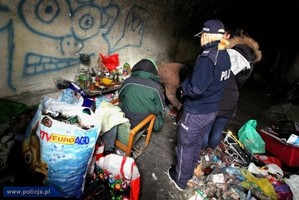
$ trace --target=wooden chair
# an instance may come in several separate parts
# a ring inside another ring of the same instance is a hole
[[[156,116],[153,114],[149,114],[148,116],[137,125],[131,129],[129,131],[129,135],[127,144],[125,144],[121,141],[117,139],[116,138],[115,145],[115,146],[125,152],[127,156],[130,156],[131,155],[134,144],[135,141],[136,143],[136,138],[139,133],[143,130],[143,131],[147,131],[145,142],[143,145],[142,150],[144,150],[148,145],[149,144],[152,133],[153,128]],[[110,101],[113,105],[117,105],[119,104],[119,100],[118,98]],[[144,128],[148,125],[148,126],[145,130]]]

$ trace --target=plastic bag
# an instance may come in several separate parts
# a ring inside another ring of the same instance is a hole
[[[80,94],[75,92],[72,89],[68,88],[67,88],[62,90],[60,96],[59,94],[58,100],[64,102],[71,104],[80,106],[83,105],[83,98]]]
[[[256,130],[257,122],[256,120],[249,120],[239,129],[238,133],[238,137],[240,141],[251,153],[256,154],[261,154],[265,153],[265,143],[264,141]]]
[[[66,102],[70,104],[76,105],[80,105],[84,107],[90,107],[94,112],[95,108],[95,102],[94,98],[90,97],[89,98],[90,94],[88,90],[84,89],[79,85],[74,82],[61,78],[57,78],[55,81],[56,87],[61,90],[61,94],[59,96],[57,100],[59,101]]]
[[[299,175],[294,175],[296,174],[292,175],[288,178],[290,179],[285,178],[284,180],[287,185],[288,183],[288,185],[290,188],[293,194],[293,200],[299,200]]]
[[[115,154],[109,154],[105,156],[99,155],[96,159],[95,170],[96,180],[92,181],[92,183],[87,189],[84,195],[85,199],[90,199],[90,198],[102,200],[103,199],[117,199],[138,200],[140,192],[140,174],[137,165],[132,157],[123,156]]]
[[[286,183],[280,182],[282,183],[273,184],[276,194],[278,195],[278,199],[281,200],[286,199],[284,200],[289,200],[293,199],[294,200],[292,192],[290,189],[290,188]]]
[[[272,156],[264,155],[255,155],[256,158],[266,164],[275,164],[279,166],[281,169],[282,165],[281,161],[277,158]]]
[[[102,62],[109,71],[111,71],[115,70],[118,65],[119,67],[119,57],[118,59],[119,55],[118,54],[106,55],[102,55],[101,53],[99,54],[102,61]]]
[[[269,197],[274,200],[277,199],[278,199],[278,197],[275,191],[274,187],[271,183],[267,178],[259,178],[255,177],[252,173],[245,169],[242,169],[241,172],[244,177],[248,181],[257,185],[267,197]],[[241,186],[243,184],[242,182]]]
[[[42,101],[35,115],[27,129],[26,134],[26,138],[23,144],[23,152],[35,152],[37,160],[32,160],[32,168],[37,172],[42,171],[47,178],[45,184],[48,186],[53,186],[60,193],[62,197],[71,197],[78,198],[83,194],[85,179],[89,164],[91,161],[95,146],[100,130],[97,120],[94,114],[90,109],[85,107],[72,105],[65,102],[60,102],[50,98]],[[24,153],[25,158],[29,156]]]

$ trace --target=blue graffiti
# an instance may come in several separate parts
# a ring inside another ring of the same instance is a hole
[[[48,72],[55,71],[71,67],[78,66],[80,62],[78,58],[58,58],[47,56],[42,56],[38,54],[32,53],[28,53],[27,55],[26,53],[25,61],[26,65],[25,65],[23,74],[27,76],[30,75],[36,75],[42,73]]]
[[[122,29],[118,29],[114,26],[119,18],[120,8],[117,4],[111,2],[107,5],[101,6],[93,0],[33,0],[20,0],[17,8],[18,16],[28,30],[37,35],[39,38],[44,37],[46,42],[53,44],[53,56],[41,51],[35,52],[32,51],[24,52],[23,75],[27,77],[61,70],[72,67],[78,67],[80,60],[76,55],[83,51],[86,43],[99,36],[103,38],[104,44],[108,49],[107,55],[123,49],[130,47],[141,47],[144,33],[149,17],[148,11],[144,8],[136,5],[131,6],[124,23]],[[8,42],[7,83],[10,88],[15,91],[16,89],[13,85],[13,58],[15,49],[14,40],[14,30],[13,21],[8,19],[10,23],[0,26],[0,31],[4,33],[4,30],[8,35]],[[8,7],[0,3],[0,12],[11,12]],[[60,27],[63,21],[64,28],[55,28]],[[90,56],[98,56],[94,53],[90,53]]]
[[[54,0],[53,1],[46,3],[48,4],[43,4],[43,1],[41,1],[37,4],[35,12],[38,19],[43,22],[46,23],[50,24],[59,14],[60,13],[60,9],[58,4],[56,0],[55,2]],[[46,16],[48,17],[43,17]]]
[[[6,32],[8,40],[7,41],[8,46],[7,67],[7,84],[10,89],[14,91],[16,91],[16,89],[13,84],[12,76],[13,68],[13,64],[12,59],[13,61],[14,47],[14,41],[13,43],[14,33],[13,24],[12,20],[10,20],[6,23],[8,24],[3,25],[3,27],[0,26],[0,32]],[[0,12],[7,13],[10,11],[8,7],[0,4]],[[2,49],[1,50],[2,52]]]
[[[12,20],[8,20],[10,21],[3,27],[1,28],[0,26],[0,32],[4,32],[5,31],[7,32],[8,40],[7,39],[8,47],[8,54],[7,71],[7,83],[8,87],[14,91],[16,91],[16,89],[13,84],[12,76],[13,68],[13,62],[14,46],[13,38],[14,38],[13,24]]]
[[[19,16],[22,21],[29,30],[41,36],[54,39],[62,39],[72,30],[74,36],[84,41],[98,35],[101,32],[109,30],[114,23],[119,14],[119,9],[117,5],[112,3],[105,7],[101,7],[95,4],[87,4],[85,3],[74,8],[71,5],[71,1],[49,1],[39,0],[38,4],[33,4],[27,0],[22,0],[18,6],[18,10]],[[54,28],[61,25],[61,22],[65,22],[65,30],[58,30]],[[59,7],[64,7],[64,12],[61,12],[62,9]],[[29,12],[31,11],[35,14],[33,15]],[[68,11],[69,13],[65,12]]]
[[[127,16],[124,27],[123,28],[122,34],[117,41],[115,39],[115,43],[111,45],[110,43],[112,43],[110,39],[108,34],[104,34],[104,39],[108,42],[109,46],[109,51],[108,49],[109,54],[110,54],[126,47],[141,47],[144,31],[149,18],[149,15],[147,11],[143,8],[135,5],[136,6],[132,6]]]
[[[92,27],[93,27],[95,23],[95,20],[93,16],[89,14],[85,14],[79,21],[79,23],[80,27],[84,30],[89,30],[91,26]]]
[[[8,12],[9,10],[9,8],[7,6],[3,5],[0,4],[0,11],[3,12]]]
[[[70,35],[71,36],[66,36],[65,38],[60,41],[60,48],[62,55],[65,55],[65,52],[68,52],[73,51],[75,53],[79,53],[80,51],[84,46],[84,45],[83,41],[75,37]]]
[[[60,55],[64,58],[54,58],[54,56],[44,55],[34,52],[29,52],[25,55],[23,75],[26,76],[30,76],[42,73],[46,73],[71,67],[78,67],[79,63],[79,58],[71,58],[70,56],[78,55],[84,48],[86,41],[99,35],[99,33],[105,33],[110,30],[119,14],[119,8],[114,4],[110,4],[106,7],[101,7],[95,4],[91,1],[74,6],[70,1],[48,1],[40,0],[35,2],[35,4],[27,0],[22,0],[19,5],[18,9],[20,18],[29,30],[38,35],[49,39],[59,44]],[[65,28],[55,30],[56,26],[60,26],[62,21],[65,21]],[[29,15],[31,9],[34,15]],[[64,13],[60,11],[64,9]],[[91,56],[95,56],[94,52]]]

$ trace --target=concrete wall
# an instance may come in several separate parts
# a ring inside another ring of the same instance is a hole
[[[299,65],[299,54],[298,52],[293,63],[291,63],[291,66],[287,72],[287,75],[286,76],[291,83],[295,83],[299,78],[299,69],[298,71]]]
[[[182,61],[190,60],[196,53],[193,48],[185,48],[188,43],[183,38],[184,44],[180,43],[181,39],[176,33],[177,24],[173,23],[176,17],[172,14],[172,1],[153,0],[149,2],[133,0],[126,1],[118,0],[114,1],[102,0],[13,0],[0,0],[0,43],[1,47],[0,60],[0,97],[10,97],[25,94],[26,98],[34,93],[40,92],[47,93],[56,88],[54,82],[57,77],[73,80],[78,69],[80,52],[92,55],[92,65],[96,65],[99,52],[105,55],[119,53],[120,66],[127,62],[132,66],[140,59],[150,57],[159,63],[178,60]],[[180,55],[180,48],[184,51],[183,57],[176,58],[176,55]]]

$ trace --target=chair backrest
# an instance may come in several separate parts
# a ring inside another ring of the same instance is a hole
[[[114,145],[126,153],[127,157],[131,155],[135,140],[139,132],[145,128],[147,132],[145,142],[142,148],[143,151],[148,145],[149,144],[153,128],[156,116],[153,114],[149,114],[148,116],[137,125],[136,126],[131,128],[127,137],[124,137],[127,139],[121,139],[122,137],[117,136],[117,138]],[[118,105],[120,102],[118,98],[110,101],[113,105]]]

